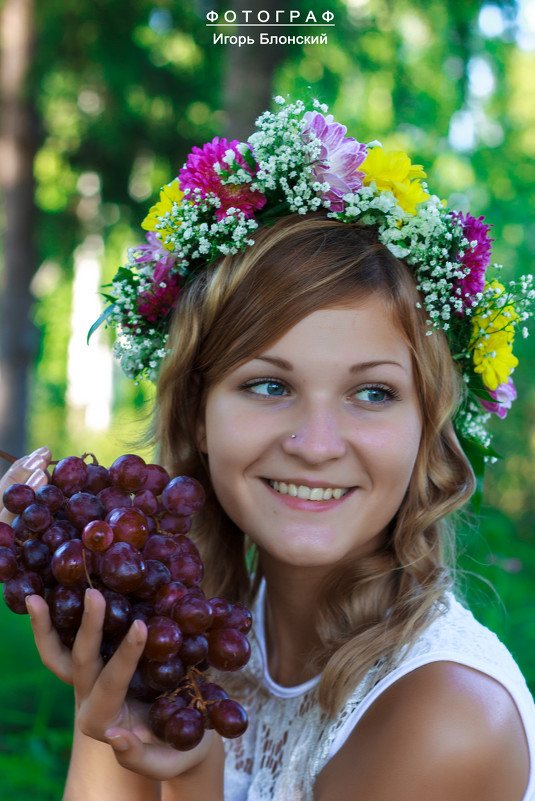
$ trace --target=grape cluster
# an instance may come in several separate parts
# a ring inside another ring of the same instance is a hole
[[[87,453],[81,458],[73,456],[60,460],[54,467],[51,482],[35,491],[24,483],[9,486],[2,497],[5,508],[16,516],[11,525],[0,522],[0,579],[6,604],[14,613],[25,614],[25,596],[36,593],[47,599],[52,623],[64,644],[71,648],[83,614],[84,592],[88,586],[101,590],[106,602],[101,653],[104,662],[111,657],[134,619],[146,621],[148,634],[144,652],[130,684],[129,695],[152,704],[149,715],[153,732],[178,750],[190,750],[200,742],[206,728],[214,728],[222,737],[238,737],[247,729],[247,713],[219,685],[209,680],[207,670],[236,671],[247,663],[251,649],[246,635],[252,624],[251,614],[245,606],[218,598],[207,598],[200,587],[204,569],[197,547],[187,535],[192,517],[204,504],[203,487],[193,478],[182,476],[171,479],[164,468],[133,454],[122,455],[107,469],[94,460],[86,464]]]

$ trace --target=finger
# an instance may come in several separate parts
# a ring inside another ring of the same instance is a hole
[[[188,751],[178,751],[168,745],[143,742],[135,733],[120,727],[114,727],[106,730],[106,738],[112,747],[117,761],[123,767],[157,781],[164,781],[172,779],[194,767],[207,758],[211,750],[221,748],[221,739],[212,731],[206,731],[199,745]]]
[[[146,626],[141,620],[135,620],[117,650],[104,667],[95,681],[92,689],[80,711],[79,720],[80,727],[84,733],[97,739],[105,740],[104,731],[112,725],[120,725],[124,720],[125,709],[124,703],[129,684],[143,651],[147,634]]]
[[[17,460],[9,469],[5,474],[0,481],[0,500],[8,487],[16,483],[27,483],[35,489],[47,483],[48,479],[46,472],[48,466],[51,458],[51,454],[49,448],[45,446],[38,449],[29,455]],[[12,521],[13,515],[0,507],[0,520],[8,523]]]
[[[71,650],[62,644],[58,634],[51,623],[48,605],[42,597],[37,595],[31,595],[26,598],[26,604],[29,614],[36,645],[43,664],[64,682],[73,685]]]
[[[82,700],[89,695],[102,669],[102,660],[100,654],[100,650],[102,639],[102,629],[105,611],[105,600],[102,594],[96,590],[91,588],[86,590],[84,600],[84,611],[80,627],[76,636],[72,651],[73,679],[78,700]]]

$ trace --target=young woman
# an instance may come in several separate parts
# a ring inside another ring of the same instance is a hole
[[[132,253],[129,277],[118,279],[113,314],[123,320],[123,366],[132,376],[159,369],[156,432],[161,458],[172,473],[195,476],[207,490],[207,500],[192,529],[206,568],[205,592],[254,606],[253,654],[248,668],[232,677],[232,692],[248,709],[250,724],[244,736],[224,743],[210,730],[196,749],[182,754],[157,741],[148,731],[144,707],[124,697],[145,642],[146,626],[137,621],[105,668],[98,658],[105,599],[94,589],[86,594],[86,612],[71,654],[56,638],[42,597],[27,599],[37,644],[45,665],[74,687],[77,707],[73,755],[64,799],[255,801],[329,801],[534,801],[535,707],[520,672],[506,649],[452,596],[444,519],[471,497],[475,478],[458,436],[485,447],[483,406],[502,415],[512,393],[512,328],[525,317],[531,290],[526,284],[514,306],[511,291],[483,277],[490,253],[486,226],[468,215],[454,215],[426,193],[421,168],[350,139],[332,117],[284,103],[279,114],[264,115],[248,145],[215,141],[195,151],[147,219],[149,244]],[[3,483],[45,483],[50,452],[45,447],[12,467]]]

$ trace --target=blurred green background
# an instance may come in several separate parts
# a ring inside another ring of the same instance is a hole
[[[104,330],[86,346],[86,330],[99,314],[98,287],[112,277],[130,245],[140,242],[139,224],[161,185],[174,178],[191,148],[216,135],[243,137],[273,94],[306,94],[319,97],[359,141],[380,140],[386,147],[405,149],[415,162],[425,165],[431,190],[459,208],[485,215],[494,224],[495,259],[504,265],[503,279],[531,272],[535,247],[535,80],[535,1],[483,3],[472,0],[436,0],[429,4],[399,0],[344,0],[295,2],[288,7],[320,19],[327,10],[334,14],[333,26],[294,30],[265,28],[271,34],[327,35],[327,44],[258,45],[262,28],[249,29],[257,44],[241,47],[214,43],[214,32],[237,33],[205,26],[208,11],[277,9],[277,4],[191,1],[109,0],[5,0],[0,6],[2,41],[2,142],[24,139],[22,151],[29,164],[31,206],[24,238],[15,243],[20,267],[13,267],[9,236],[20,218],[12,210],[11,162],[1,159],[2,227],[7,232],[1,265],[2,325],[19,299],[30,311],[17,313],[17,340],[29,392],[2,412],[0,447],[20,453],[47,442],[56,458],[91,450],[106,465],[126,449],[148,454],[138,443],[150,415],[152,388],[125,380],[110,356],[111,334]],[[505,421],[495,424],[495,448],[508,457],[488,469],[481,522],[468,519],[460,525],[460,585],[478,617],[497,632],[516,657],[533,691],[535,687],[535,556],[533,525],[535,518],[535,420],[534,351],[529,339],[514,344],[521,364],[514,376],[520,398]],[[0,621],[3,647],[0,662],[0,770],[3,799],[47,801],[61,797],[70,744],[71,693],[38,662],[26,617],[17,617],[1,606]],[[13,100],[8,91],[24,25],[31,34],[28,59]],[[26,140],[12,124],[17,102],[26,121]],[[16,406],[22,422],[17,440],[12,409]],[[27,270],[23,289],[9,282]]]

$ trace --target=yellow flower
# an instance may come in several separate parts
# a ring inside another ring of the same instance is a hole
[[[481,374],[483,382],[488,389],[494,391],[501,383],[506,383],[510,375],[518,363],[518,359],[513,355],[512,350],[514,338],[514,322],[520,318],[512,303],[508,303],[501,307],[488,308],[482,313],[474,315],[473,324],[473,339],[470,347],[473,351],[474,371]],[[495,279],[486,285],[485,292],[492,288],[495,298],[500,297],[506,288]]]
[[[418,179],[427,177],[421,165],[413,165],[407,155],[401,151],[391,151],[387,152],[381,147],[376,147],[370,150],[366,159],[359,169],[365,172],[364,185],[369,185],[373,180],[380,191],[389,190],[393,193],[401,207],[406,211],[412,214],[416,214],[416,205],[426,200],[430,197],[424,190]]]
[[[501,384],[506,383],[513,370],[518,364],[518,359],[512,354],[512,344],[506,332],[490,333],[487,338],[483,338],[478,341],[473,351],[474,368],[475,372],[481,374],[483,382],[489,390],[494,391]]]
[[[171,212],[175,203],[180,204],[184,195],[180,188],[178,179],[176,179],[163,187],[160,192],[160,200],[151,207],[147,215],[141,224],[142,228],[149,231],[156,231],[160,233],[163,247],[171,251],[175,248],[172,243],[166,243],[167,236],[173,233],[173,227],[161,227],[161,218],[166,214]]]

